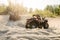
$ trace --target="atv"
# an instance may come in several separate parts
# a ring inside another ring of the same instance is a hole
[[[40,28],[43,29],[41,28],[48,29],[49,27],[48,20],[47,20],[44,18],[41,19],[39,15],[33,15],[33,17],[29,19],[28,18],[25,26],[27,28],[33,29],[31,28]]]

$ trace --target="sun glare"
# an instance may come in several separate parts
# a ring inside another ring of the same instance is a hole
[[[10,0],[11,2],[17,4],[18,3],[19,4],[23,4],[23,6],[30,8],[36,9],[35,8],[41,9],[45,9],[43,8],[47,5],[51,5],[60,4],[60,0]],[[3,4],[8,5],[8,0],[0,0],[0,5]]]
[[[6,0],[0,0],[0,5],[5,4],[3,5],[8,5],[8,1]]]

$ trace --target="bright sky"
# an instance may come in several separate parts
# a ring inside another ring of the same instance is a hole
[[[47,6],[45,5],[56,5],[60,4],[60,0],[15,0],[17,1],[13,0],[11,1],[14,3],[19,3],[20,5],[22,2],[25,7],[36,9],[34,8],[43,9]],[[8,5],[8,4],[7,0],[0,0],[0,4],[3,4]]]

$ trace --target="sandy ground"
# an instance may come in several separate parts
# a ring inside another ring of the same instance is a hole
[[[13,21],[9,21],[9,16],[7,15],[8,16],[4,15],[2,16],[1,14],[0,17],[0,40],[60,40],[60,18],[48,18],[48,22],[50,27],[48,28],[50,29],[37,29],[39,28],[33,29],[25,29],[25,26],[26,20],[28,17],[29,16],[23,15],[21,16],[21,20],[15,22]],[[23,17],[23,18],[22,19],[22,17]]]

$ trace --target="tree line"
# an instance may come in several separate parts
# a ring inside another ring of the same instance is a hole
[[[11,11],[12,15],[13,13],[16,14],[23,14],[27,13],[32,14],[38,14],[42,16],[51,17],[60,16],[60,5],[48,5],[43,9],[45,10],[38,9],[36,8],[33,12],[33,8],[30,8],[28,12],[28,8],[27,8],[22,5],[16,4],[17,5],[11,4],[10,4],[7,6],[4,5],[0,6],[0,14],[9,14]]]

